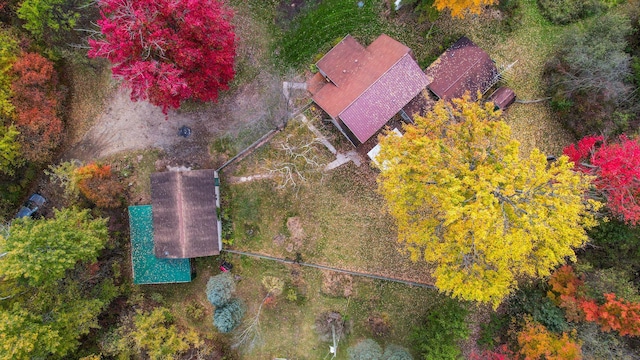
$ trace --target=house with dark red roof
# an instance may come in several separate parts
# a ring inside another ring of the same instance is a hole
[[[449,100],[462,97],[467,90],[472,100],[476,100],[478,92],[484,94],[497,82],[499,74],[496,66],[487,53],[466,37],[462,37],[447,50],[424,71],[429,80],[428,89],[440,99]]]
[[[319,72],[308,82],[308,88],[313,97],[313,101],[329,115],[334,123],[355,146],[365,142],[381,129],[428,85],[428,79],[415,60],[411,50],[406,46],[384,34],[365,48],[352,37],[348,35],[316,63]]]
[[[319,72],[307,82],[307,89],[311,92],[313,101],[329,115],[332,121],[356,147],[363,144],[380,130],[398,113],[405,121],[411,121],[414,114],[424,115],[437,99],[449,100],[462,97],[468,91],[473,100],[477,99],[478,92],[484,94],[498,81],[499,73],[495,64],[486,52],[465,37],[460,39],[448,49],[423,72],[414,58],[411,49],[388,36],[383,34],[365,48],[349,34],[316,63]]]

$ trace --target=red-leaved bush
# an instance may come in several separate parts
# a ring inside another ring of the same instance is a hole
[[[104,36],[103,40],[90,40],[89,57],[105,57],[113,63],[112,71],[115,76],[124,79],[131,90],[131,97],[134,101],[148,99],[151,103],[161,106],[165,115],[169,107],[178,108],[183,100],[191,98],[203,101],[216,101],[219,90],[225,90],[234,76],[235,36],[231,23],[232,13],[219,0],[99,0],[102,17],[98,22]]]
[[[13,95],[11,100],[15,108],[15,124],[20,133],[20,141],[23,145],[21,153],[27,160],[35,162],[43,162],[48,160],[52,155],[53,150],[58,146],[62,138],[63,124],[57,113],[60,95],[56,89],[57,81],[57,75],[53,67],[53,63],[37,53],[24,53],[17,59],[12,68],[14,79],[11,85]]]
[[[120,206],[122,197],[124,192],[124,188],[116,176],[112,171],[110,165],[106,165],[91,163],[77,169],[76,168],[75,175],[78,180],[77,183],[78,188],[83,195],[97,206],[103,208],[115,208]]]
[[[606,143],[602,137],[586,137],[579,141],[577,145],[571,145],[565,148],[563,152],[575,163],[576,169],[590,175],[595,176],[594,185],[597,191],[606,198],[608,207],[612,214],[619,217],[628,224],[635,225],[640,224],[640,145],[636,139],[630,139],[622,134],[617,143]]]
[[[640,303],[635,303],[620,299],[616,299],[615,293],[604,294],[605,300],[603,304],[599,304],[594,300],[586,296],[583,288],[584,284],[576,275],[571,266],[565,265],[554,272],[548,282],[552,287],[547,296],[566,311],[567,319],[575,322],[584,320],[598,323],[603,331],[617,330],[621,335],[640,336]]]

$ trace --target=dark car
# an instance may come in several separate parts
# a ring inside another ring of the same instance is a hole
[[[32,216],[43,206],[46,201],[44,197],[36,193],[31,195],[29,199],[23,204],[16,216],[16,218],[20,218]]]

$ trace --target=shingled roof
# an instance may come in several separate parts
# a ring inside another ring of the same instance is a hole
[[[429,66],[425,71],[430,83],[428,87],[433,93],[441,99],[449,100],[462,97],[467,90],[474,101],[477,97],[477,91],[484,93],[490,88],[498,74],[497,68],[487,53],[476,45],[466,37],[462,37]]]
[[[316,64],[321,74],[329,80],[320,86],[312,86],[313,101],[335,119],[339,119],[362,144],[381,128],[428,84],[427,78],[413,58],[410,48],[383,34],[366,48],[348,35]]]
[[[217,173],[213,170],[195,170],[187,171],[155,173],[151,175],[151,189],[155,255],[159,258],[191,258],[215,255],[219,254],[220,249],[218,233],[218,222],[216,209],[215,178]]]

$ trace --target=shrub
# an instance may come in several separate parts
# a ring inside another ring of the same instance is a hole
[[[351,330],[351,323],[344,320],[339,312],[328,311],[320,314],[315,321],[315,329],[318,334],[321,341],[325,341],[327,342],[332,341],[334,332],[337,340],[344,338]]]
[[[112,171],[110,165],[92,163],[76,169],[76,178],[79,179],[77,185],[80,192],[89,200],[97,206],[101,208],[118,208],[121,204],[121,198],[124,188],[116,176]]]
[[[226,304],[230,300],[232,296],[235,291],[235,284],[231,274],[229,273],[224,273],[211,277],[207,283],[206,290],[207,298],[211,304],[217,307],[220,307]]]
[[[437,306],[431,310],[422,326],[415,329],[412,334],[412,338],[417,348],[425,360],[435,360],[458,359],[461,355],[457,342],[469,336],[469,329],[465,321],[468,310],[452,299],[447,299],[444,303]]]
[[[520,349],[519,353],[526,359],[539,359],[541,358],[551,360],[563,360],[582,359],[582,356],[579,344],[569,337],[566,332],[561,335],[557,335],[548,331],[544,326],[527,317],[524,328],[517,334],[518,345]]]
[[[222,333],[229,333],[240,324],[245,312],[245,307],[241,300],[237,299],[229,300],[225,305],[216,308],[213,321],[214,326]]]
[[[534,321],[540,323],[551,331],[558,332],[567,331],[568,325],[561,309],[548,298],[545,291],[534,287],[528,287],[517,291],[514,297],[509,300],[509,311],[511,315],[520,318],[524,314],[530,315]]]
[[[262,284],[269,295],[274,296],[278,296],[283,293],[284,285],[284,281],[278,277],[270,276],[265,276],[262,280]]]
[[[186,305],[185,310],[187,316],[192,319],[196,321],[199,321],[203,320],[205,314],[204,313],[204,308],[198,303],[191,303]]]
[[[385,350],[382,356],[382,360],[413,360],[412,356],[407,349],[394,344],[391,344],[386,346]]]
[[[600,0],[538,0],[538,4],[544,17],[554,24],[568,24],[598,13],[604,9],[604,7],[600,2]]]
[[[349,360],[381,360],[383,355],[382,347],[375,341],[371,339],[365,339],[347,349]]]
[[[508,328],[510,318],[506,315],[501,315],[496,313],[492,313],[489,322],[480,324],[480,336],[477,342],[485,349],[492,349],[498,345],[501,341],[502,335],[505,334]]]

